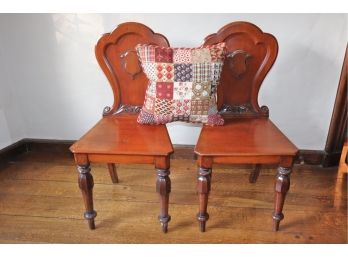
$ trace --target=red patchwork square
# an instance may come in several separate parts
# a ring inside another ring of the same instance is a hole
[[[223,125],[223,119],[217,110],[216,95],[224,60],[224,53],[225,43],[221,43],[214,45],[205,47],[189,48],[174,48],[140,44],[135,46],[144,72],[149,80],[142,109],[139,115],[138,122],[144,124],[163,124],[174,121],[199,122],[211,125]]]
[[[169,82],[157,82],[156,85],[156,97],[160,99],[173,99],[173,87],[174,89],[173,83]]]
[[[155,49],[155,61],[158,62],[172,63],[173,61],[173,49],[169,48],[164,48],[158,47],[156,48]]]
[[[156,67],[157,79],[157,81],[168,82],[172,82],[174,79],[174,68],[173,64],[163,63],[158,63]]]

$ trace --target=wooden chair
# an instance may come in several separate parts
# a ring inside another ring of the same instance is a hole
[[[265,106],[260,107],[258,103],[258,94],[262,82],[274,63],[278,52],[278,46],[275,37],[270,34],[264,33],[255,25],[245,22],[233,22],[223,27],[216,33],[205,38],[204,45],[215,44],[221,42],[226,42],[227,54],[218,91],[218,107],[225,120],[225,125],[215,127],[203,126],[195,150],[198,166],[198,180],[197,187],[199,198],[199,212],[197,216],[201,232],[205,231],[206,222],[209,217],[207,210],[208,196],[211,186],[212,164],[239,164],[244,163],[255,164],[255,169],[251,174],[249,179],[251,183],[255,182],[260,171],[261,164],[278,164],[279,166],[275,181],[275,203],[273,215],[274,230],[278,230],[280,221],[284,218],[282,211],[285,197],[290,185],[290,174],[295,156],[298,150],[289,140],[273,123],[269,118],[269,109]]]
[[[169,46],[168,40],[163,35],[155,33],[149,28],[139,23],[130,22],[119,25],[112,33],[104,34],[99,40],[95,48],[95,52],[98,63],[111,84],[114,100],[112,107],[104,107],[103,118],[79,140],[69,148],[73,153],[79,174],[78,183],[82,193],[86,210],[84,216],[88,221],[90,230],[95,228],[94,220],[96,216],[96,212],[93,207],[92,191],[93,187],[93,178],[91,174],[90,163],[107,163],[113,184],[119,182],[114,163],[127,164],[155,164],[157,175],[156,189],[160,196],[160,213],[159,218],[163,232],[167,232],[168,223],[170,219],[168,212],[168,204],[171,185],[169,176],[170,160],[170,154],[174,151],[165,125],[155,126],[139,125],[136,120],[138,113],[143,103],[148,81],[140,66],[136,52],[134,48],[138,43],[150,43],[161,46]]]
[[[343,202],[344,196],[344,192],[343,188],[345,184],[346,186],[347,180],[344,176],[348,173],[348,140],[346,139],[344,144],[342,150],[338,167],[337,177],[336,179],[334,197],[334,207],[338,209],[340,209],[343,205],[344,207],[344,200]]]

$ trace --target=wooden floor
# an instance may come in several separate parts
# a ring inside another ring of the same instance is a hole
[[[309,166],[295,166],[292,178],[292,183],[284,209],[285,217],[278,232],[272,232],[272,220],[274,169],[263,169],[257,184],[248,184],[249,170],[245,167],[237,167],[219,166],[214,169],[211,195],[209,201],[210,219],[207,224],[207,232],[200,234],[195,216],[197,212],[196,179],[196,165],[194,160],[180,159],[172,160],[171,176],[172,182],[172,192],[170,196],[170,213],[172,217],[167,235],[162,233],[157,218],[159,208],[157,196],[155,192],[155,173],[151,165],[118,165],[120,183],[116,185],[112,184],[105,165],[92,165],[92,172],[95,182],[94,192],[95,208],[98,213],[96,220],[96,230],[90,231],[83,217],[84,209],[82,199],[77,183],[77,173],[71,157],[63,154],[55,155],[48,153],[26,153],[0,172],[0,242],[5,243],[179,243],[347,243],[347,189],[346,176],[341,190],[335,190],[336,172],[334,168],[326,169]],[[334,199],[341,195],[340,199]]]

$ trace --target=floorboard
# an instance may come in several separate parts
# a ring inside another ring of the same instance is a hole
[[[347,243],[347,176],[344,179],[342,188],[336,189],[336,169],[332,168],[326,169],[315,166],[295,166],[291,179],[291,186],[284,209],[285,217],[278,232],[272,232],[273,184],[276,170],[271,168],[263,169],[256,184],[248,184],[249,166],[218,165],[213,169],[212,186],[208,210],[210,214],[206,233],[200,233],[195,216],[198,208],[196,191],[196,164],[194,160],[182,159],[171,159],[172,192],[170,196],[170,213],[173,219],[169,224],[169,232],[165,235],[161,232],[157,217],[159,209],[158,200],[155,190],[155,171],[151,165],[116,165],[121,183],[112,185],[106,165],[97,164],[91,166],[95,182],[94,192],[95,208],[98,213],[96,220],[96,230],[90,231],[83,217],[83,204],[81,194],[77,185],[77,174],[72,158],[66,154],[32,152],[21,155],[0,172],[0,243],[7,243]]]

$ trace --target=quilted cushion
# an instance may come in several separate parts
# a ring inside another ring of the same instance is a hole
[[[224,59],[225,42],[220,44],[197,48],[176,48],[162,47],[151,45],[140,44],[135,47],[143,69],[149,81],[145,96],[144,104],[138,118],[138,122],[142,124],[163,124],[174,121],[199,122],[211,125],[223,125],[224,121],[217,111],[216,98],[216,94]]]

